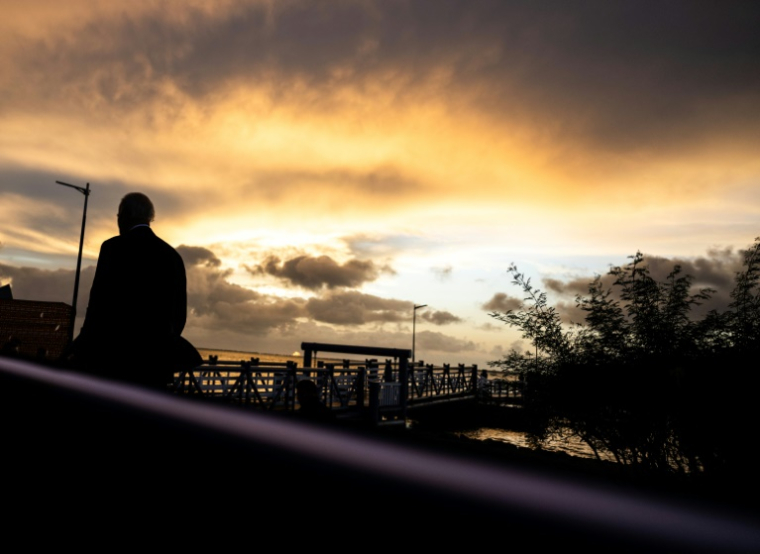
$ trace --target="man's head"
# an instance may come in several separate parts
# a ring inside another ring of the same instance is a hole
[[[118,218],[118,223],[120,234],[124,234],[136,225],[143,224],[149,225],[154,219],[155,215],[153,204],[147,196],[141,193],[133,192],[124,196],[119,205]]]

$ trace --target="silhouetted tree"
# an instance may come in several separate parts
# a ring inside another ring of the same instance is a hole
[[[522,331],[523,337],[531,341],[534,351],[521,354],[515,351],[490,365],[525,373],[528,377],[524,400],[531,439],[538,446],[549,437],[577,436],[598,453],[609,452],[621,463],[657,471],[697,474],[725,474],[743,465],[758,418],[751,409],[758,379],[747,361],[756,359],[760,326],[760,238],[745,253],[743,270],[736,275],[731,304],[723,314],[713,311],[698,319],[691,309],[709,299],[715,291],[706,288],[694,290],[692,277],[684,274],[677,264],[662,282],[653,279],[641,253],[637,252],[628,264],[609,270],[614,280],[608,288],[599,275],[589,283],[587,295],[576,296],[576,305],[585,313],[584,322],[564,328],[557,310],[548,304],[546,294],[535,288],[513,264],[509,269],[513,283],[523,290],[526,304],[522,309],[489,315]]]

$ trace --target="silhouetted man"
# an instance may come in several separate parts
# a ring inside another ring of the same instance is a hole
[[[298,401],[300,405],[299,415],[317,421],[335,421],[335,414],[321,401],[320,396],[319,389],[315,383],[308,379],[303,379],[298,381],[295,388]]]
[[[119,206],[118,221],[119,235],[104,242],[101,247],[84,323],[80,334],[73,346],[75,364],[87,372],[164,389],[175,370],[197,366],[202,360],[196,350],[180,336],[186,323],[186,275],[183,260],[175,249],[154,234],[150,226],[155,214],[153,204],[145,194],[131,192],[123,198]]]

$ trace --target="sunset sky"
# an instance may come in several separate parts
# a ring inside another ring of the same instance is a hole
[[[411,348],[413,304],[428,304],[416,314],[416,357],[430,363],[485,363],[527,343],[488,313],[519,306],[521,295],[506,271],[512,261],[573,318],[574,296],[590,278],[641,250],[658,271],[678,261],[703,285],[718,287],[717,302],[724,302],[741,254],[760,232],[760,2],[665,2],[465,0],[182,1],[0,0],[0,284],[11,283],[14,298],[71,302],[84,196],[54,181],[91,186],[77,314],[84,316],[100,243],[115,234],[118,200],[131,190],[147,193],[156,204],[155,232],[181,252],[188,272],[189,316],[184,334],[195,346],[290,354],[304,341]]]

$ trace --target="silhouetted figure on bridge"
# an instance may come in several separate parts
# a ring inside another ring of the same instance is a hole
[[[476,386],[477,390],[477,396],[482,400],[487,400],[491,398],[491,386],[488,375],[486,370],[482,370],[477,380]]]
[[[145,194],[131,192],[123,198],[119,206],[118,219],[119,235],[104,242],[101,247],[84,323],[80,333],[72,346],[74,366],[90,373],[158,388],[166,388],[174,371],[193,368],[203,362],[195,348],[181,337],[186,321],[187,300],[185,267],[182,259],[176,250],[154,234],[150,226],[155,214],[153,204]]]
[[[335,414],[321,401],[318,387],[314,382],[308,379],[302,379],[296,383],[296,396],[300,406],[298,413],[305,418],[317,421],[335,421]]]

